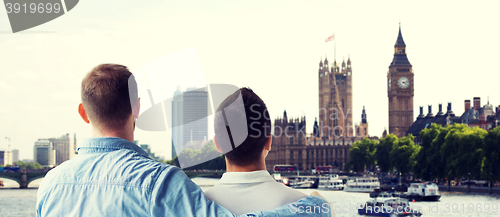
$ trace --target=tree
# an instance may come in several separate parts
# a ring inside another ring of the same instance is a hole
[[[390,154],[395,143],[397,143],[398,139],[394,134],[390,134],[383,138],[382,138],[376,148],[375,157],[378,165],[381,171],[382,172],[386,173],[391,171],[395,168],[394,167],[391,163],[391,161]]]
[[[496,181],[500,180],[500,167],[497,165],[500,165],[500,127],[496,127],[495,129],[491,130],[487,134],[484,139],[484,157],[482,161],[482,166],[481,173],[482,177],[486,180],[492,181]]]
[[[436,129],[436,133],[435,137],[432,142],[430,149],[426,151],[427,155],[427,159],[428,171],[430,174],[430,179],[434,179],[436,177],[442,179],[449,176],[445,169],[446,167],[446,161],[444,161],[441,152],[441,148],[445,141],[445,138],[449,130],[451,125],[449,125],[444,128],[440,126]]]
[[[43,167],[37,162],[29,163],[21,161],[16,161],[18,162],[14,162],[13,165],[16,165],[20,167],[20,169],[25,170],[30,170],[43,169]]]
[[[405,174],[411,171],[412,168],[415,164],[415,159],[420,149],[420,146],[414,144],[413,139],[414,141],[414,135],[410,134],[406,136],[399,139],[397,143],[394,143],[393,148],[390,154],[391,163],[400,173]]]
[[[455,124],[453,125],[448,125],[445,130],[440,132],[437,139],[442,141],[442,145],[440,150],[440,154],[444,163],[443,168],[445,169],[445,173],[448,174],[448,178],[452,179],[456,178],[461,177],[457,170],[455,165],[451,165],[457,156],[457,152],[459,144],[453,140],[457,138],[450,135],[455,134],[464,130],[468,126],[461,124]]]
[[[415,176],[422,178],[426,180],[431,180],[438,175],[432,170],[441,162],[436,162],[436,160],[441,161],[439,153],[439,148],[437,148],[437,156],[436,153],[434,145],[434,141],[437,137],[442,129],[443,129],[441,125],[436,125],[438,124],[433,123],[430,128],[426,128],[420,132],[421,145],[421,149],[418,153],[415,158],[415,164],[413,168],[413,173],[414,171]]]
[[[451,126],[445,138],[445,142],[441,148],[441,154],[446,162],[446,172],[447,170],[452,178],[460,178],[465,176],[469,178],[480,178],[481,174],[481,165],[483,160],[484,138],[487,133],[486,131],[477,127],[471,128],[463,124],[456,124]]]
[[[369,138],[365,138],[361,141],[358,141],[354,143],[351,147],[349,151],[349,160],[348,164],[353,167],[353,170],[359,172],[371,167],[375,164],[375,150],[377,145],[377,141],[368,139]]]

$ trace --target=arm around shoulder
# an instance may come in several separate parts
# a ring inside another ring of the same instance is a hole
[[[154,185],[152,188],[150,202],[152,216],[231,216],[235,216],[223,207],[216,204],[212,201],[206,199],[204,194],[200,187],[191,181],[182,170],[176,167],[167,167],[160,172]]]
[[[269,216],[292,217],[300,216],[301,217],[306,216],[324,217],[328,217],[332,216],[332,209],[329,203],[324,198],[316,196],[310,196],[299,200],[299,201],[281,206],[269,211],[261,211],[247,214],[241,216],[262,216],[264,217]]]

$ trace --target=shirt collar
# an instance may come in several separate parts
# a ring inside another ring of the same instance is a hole
[[[87,154],[98,153],[109,152],[124,149],[128,149],[137,152],[145,157],[149,157],[147,153],[141,148],[135,144],[127,140],[121,138],[115,137],[97,137],[95,138],[87,138],[82,140],[82,144],[80,146],[77,150],[78,154]]]
[[[233,184],[248,183],[269,182],[276,182],[268,172],[269,171],[263,170],[258,170],[260,171],[244,172],[228,172],[224,173],[218,183],[221,184]]]

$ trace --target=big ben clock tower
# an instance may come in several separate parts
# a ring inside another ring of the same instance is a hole
[[[405,136],[409,128],[413,122],[413,107],[414,85],[414,76],[412,66],[409,61],[406,54],[406,47],[401,32],[401,26],[400,26],[397,40],[394,48],[394,57],[389,67],[389,70],[387,75],[388,83],[388,87],[389,121],[389,132],[399,137]]]

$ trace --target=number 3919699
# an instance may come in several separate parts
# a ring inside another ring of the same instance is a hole
[[[26,3],[22,4],[18,3],[8,3],[4,5],[6,6],[7,13],[40,13],[38,14],[45,13],[57,13],[62,12],[61,4],[57,3],[32,3],[28,4]]]

